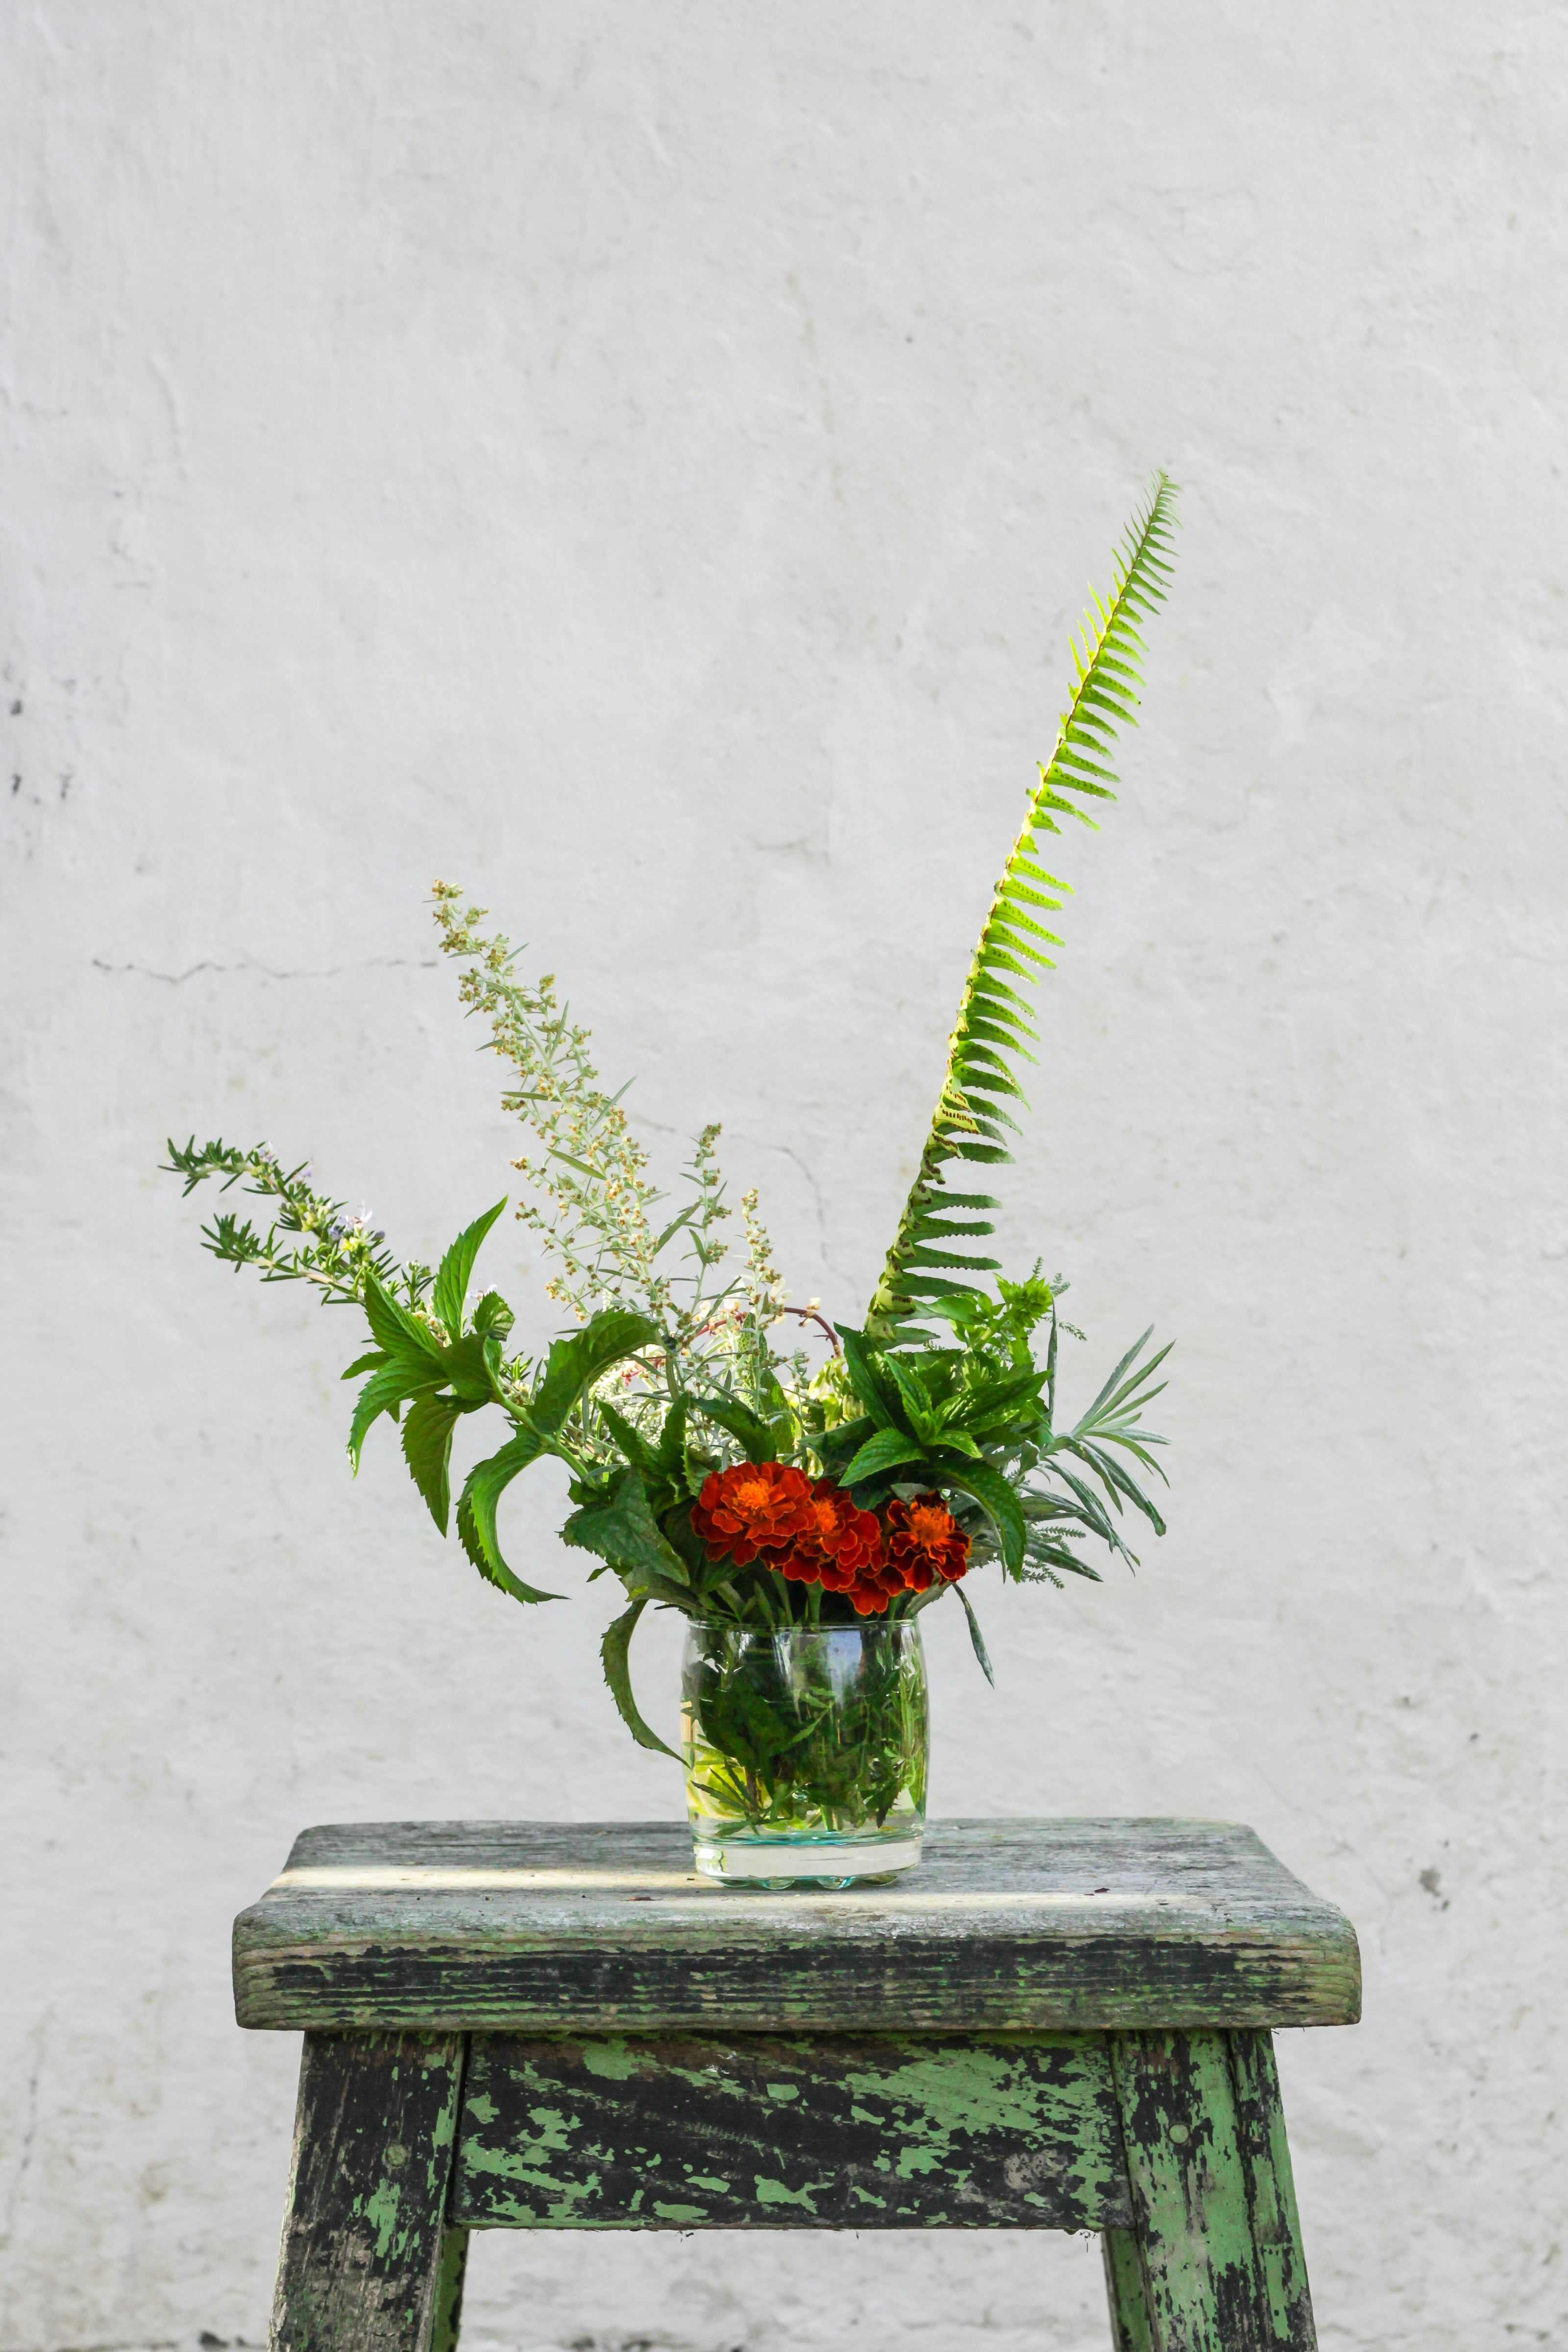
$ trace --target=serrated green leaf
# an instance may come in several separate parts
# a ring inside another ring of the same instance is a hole
[[[973,1495],[984,1508],[993,1524],[1005,1568],[1016,1575],[1025,1555],[1026,1526],[1016,1495],[1007,1478],[988,1465],[971,1464],[961,1470],[943,1470],[943,1482]]]
[[[501,1402],[495,1383],[500,1354],[500,1340],[494,1337],[472,1331],[446,1350],[445,1366],[448,1381],[468,1411],[492,1401]]]
[[[562,1538],[567,1545],[591,1550],[624,1578],[632,1592],[657,1578],[676,1588],[688,1587],[687,1567],[658,1528],[639,1470],[631,1466],[619,1473],[605,1494],[574,1512],[562,1528]]]
[[[427,1391],[439,1384],[439,1376],[428,1363],[401,1352],[383,1370],[373,1374],[356,1400],[347,1446],[356,1476],[363,1442],[375,1420],[386,1412],[396,1422],[399,1408],[406,1399]]]
[[[930,1247],[922,1242],[908,1253],[908,1262],[911,1266],[953,1268],[976,1273],[999,1270],[1000,1262],[994,1259],[944,1251]]]
[[[472,1269],[482,1242],[508,1204],[505,1197],[466,1227],[449,1246],[442,1259],[435,1280],[432,1300],[435,1314],[444,1327],[450,1341],[456,1342],[462,1335],[463,1312]]]
[[[504,1342],[514,1326],[515,1318],[510,1305],[499,1292],[490,1289],[483,1294],[475,1307],[472,1318],[473,1332]]]
[[[666,1416],[657,1448],[657,1457],[659,1468],[675,1483],[679,1483],[682,1469],[688,1418],[688,1407],[683,1398],[675,1403]]]
[[[896,1385],[886,1375],[865,1335],[852,1327],[841,1324],[835,1326],[844,1351],[845,1370],[853,1392],[874,1422],[881,1428],[900,1428],[907,1434],[912,1434]]]
[[[984,1460],[981,1447],[963,1429],[952,1427],[943,1431],[940,1442],[932,1450],[937,1458],[942,1462],[945,1475],[947,1455],[955,1452],[964,1459]]]
[[[462,1409],[456,1400],[427,1391],[415,1399],[405,1420],[402,1437],[403,1453],[414,1480],[443,1537],[447,1534],[450,1502],[448,1471],[452,1433]]]
[[[658,1328],[646,1317],[626,1308],[605,1308],[595,1314],[581,1331],[552,1343],[542,1376],[527,1408],[530,1423],[544,1433],[554,1436],[584,1393],[606,1370],[633,1353],[658,1341]]]
[[[918,1440],[890,1427],[879,1429],[859,1448],[839,1475],[839,1484],[848,1487],[858,1486],[900,1465],[925,1461],[927,1450]]]
[[[912,1366],[900,1362],[896,1355],[885,1355],[877,1361],[877,1370],[890,1378],[899,1394],[906,1424],[927,1448],[936,1441],[941,1426],[940,1419]],[[921,1253],[921,1262],[967,1263],[943,1258],[936,1253]]]
[[[374,1275],[368,1275],[365,1283],[364,1311],[378,1346],[390,1354],[409,1350],[444,1367],[446,1350],[435,1334],[394,1299]]]
[[[483,1577],[518,1601],[532,1603],[561,1597],[529,1586],[515,1576],[506,1563],[500,1549],[496,1524],[499,1501],[508,1484],[543,1454],[545,1444],[533,1432],[523,1432],[470,1471],[460,1496],[457,1517],[458,1533],[466,1553]]]

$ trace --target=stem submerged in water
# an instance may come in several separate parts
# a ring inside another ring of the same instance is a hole
[[[727,1626],[693,1624],[689,1638],[684,1677],[686,1761],[689,1801],[694,1822],[714,1833],[808,1839],[880,1832],[892,1815],[923,1819],[928,1738],[927,1683],[917,1626],[909,1622],[860,1627],[798,1626],[755,1633]]]

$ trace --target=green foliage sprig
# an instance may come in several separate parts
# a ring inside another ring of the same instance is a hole
[[[512,1161],[525,1187],[515,1213],[553,1265],[545,1291],[576,1320],[536,1359],[510,1350],[514,1312],[497,1289],[469,1299],[479,1252],[509,1204],[500,1200],[460,1232],[436,1268],[395,1258],[368,1215],[315,1191],[308,1164],[287,1169],[268,1146],[170,1145],[167,1165],[189,1191],[209,1179],[271,1202],[266,1231],[228,1210],[203,1228],[204,1245],[224,1263],[310,1285],[326,1302],[360,1307],[373,1343],[342,1375],[360,1381],[347,1442],[356,1473],[367,1434],[384,1416],[398,1426],[407,1470],[442,1534],[452,1521],[452,1442],[465,1417],[499,1410],[506,1435],[465,1477],[454,1513],[459,1542],[483,1578],[523,1604],[558,1597],[519,1578],[501,1551],[498,1510],[511,1482],[542,1458],[565,1464],[573,1508],[561,1535],[620,1580],[626,1604],[603,1638],[604,1672],[624,1718],[641,1745],[664,1748],[637,1711],[628,1672],[631,1638],[649,1605],[751,1628],[910,1616],[956,1590],[982,1665],[991,1668],[962,1576],[989,1561],[1012,1581],[1098,1578],[1086,1541],[1133,1564],[1127,1516],[1164,1532],[1148,1486],[1162,1440],[1142,1424],[1167,1350],[1138,1339],[1076,1420],[1058,1413],[1058,1368],[1062,1280],[1008,1281],[972,1244],[993,1232],[994,1198],[946,1189],[948,1161],[1002,1162],[1022,1089],[1013,1069],[1039,1034],[1025,1018],[1065,887],[1040,865],[1037,836],[1112,793],[1111,738],[1134,715],[1138,631],[1164,594],[1175,492],[1162,474],[1122,542],[1110,601],[1095,600],[1055,748],[993,898],[961,1001],[938,1104],[913,1185],[862,1328],[789,1303],[753,1191],[742,1195],[742,1250],[732,1262],[716,1126],[698,1133],[675,1201],[655,1185],[648,1156],[551,977],[520,979],[517,950],[453,885],[433,886],[440,947],[462,967],[459,995],[507,1069],[501,1101],[530,1130],[532,1149]],[[784,1538],[714,1538],[719,1505],[754,1489],[756,1509],[783,1511]],[[819,1366],[773,1341],[785,1315],[822,1327],[836,1352]]]
[[[973,1255],[972,1241],[991,1234],[998,1202],[988,1193],[947,1190],[944,1170],[952,1160],[993,1164],[1010,1160],[1005,1134],[1018,1126],[1005,1104],[1026,1102],[1015,1066],[1036,1060],[1031,992],[1060,939],[1039,919],[1058,913],[1068,888],[1042,865],[1038,835],[1060,834],[1059,815],[1094,825],[1081,802],[1113,800],[1117,778],[1110,763],[1117,727],[1135,723],[1140,660],[1145,649],[1136,624],[1152,615],[1164,596],[1174,524],[1175,486],[1159,473],[1119,548],[1110,601],[1094,596],[1081,646],[1074,640],[1075,678],[1049,764],[1042,764],[1026,820],[998,882],[973,956],[952,1032],[942,1088],[919,1168],[871,1303],[867,1326],[889,1341],[901,1332],[913,1339],[916,1317],[945,1310],[975,1289],[970,1276],[995,1271],[995,1260]]]
[[[183,1176],[184,1195],[208,1179],[219,1179],[225,1192],[242,1182],[247,1192],[279,1203],[265,1234],[258,1234],[250,1219],[222,1211],[202,1231],[202,1244],[224,1264],[258,1268],[263,1281],[304,1280],[317,1286],[327,1303],[363,1303],[367,1275],[401,1288],[405,1305],[416,1309],[434,1277],[429,1268],[416,1263],[401,1267],[384,1247],[385,1234],[372,1227],[367,1209],[352,1214],[345,1204],[314,1191],[308,1162],[287,1171],[265,1143],[243,1151],[216,1139],[197,1147],[194,1134],[184,1148],[170,1139],[165,1171]]]

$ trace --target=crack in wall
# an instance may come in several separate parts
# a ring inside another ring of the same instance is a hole
[[[377,969],[437,969],[440,958],[370,958],[355,963],[325,968],[274,968],[247,958],[230,963],[204,959],[179,971],[164,971],[132,961],[115,964],[97,957],[91,958],[92,968],[110,975],[135,975],[176,986],[203,972],[227,973],[248,972],[279,981],[324,980]]]

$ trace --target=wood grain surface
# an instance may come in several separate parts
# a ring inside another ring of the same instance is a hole
[[[1263,2034],[1166,2032],[1119,2034],[1110,2042],[1123,2130],[1149,2333],[1161,2352],[1314,2352],[1316,2340],[1271,2052]],[[1135,2300],[1112,2275],[1112,2309],[1122,2333],[1136,2344]]]
[[[475,2227],[676,2228],[1097,2228],[1132,2221],[1109,2053],[1102,2036],[1057,2036],[938,2039],[735,2037],[476,2039],[470,2056],[452,2193],[453,2218]]]
[[[1173,2026],[1345,2024],[1360,2016],[1360,1955],[1350,1922],[1290,1875],[1245,1827],[1162,1819],[932,1823],[921,1868],[889,1885],[780,1893],[720,1887],[692,1873],[689,1833],[681,1824],[386,1823],[322,1827],[302,1832],[276,1884],[235,1923],[236,2014],[246,2027],[606,2032],[635,2031],[878,2032],[894,2019],[910,2032]]]
[[[459,2111],[464,2050],[461,2038],[377,2033],[307,2035],[302,2054],[293,2153],[269,2341],[271,2352],[443,2352],[457,2342],[467,2236],[446,2220]]]

